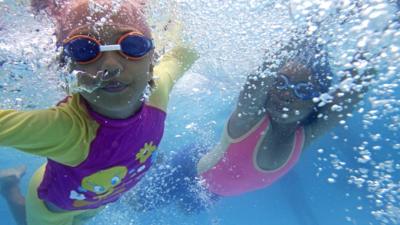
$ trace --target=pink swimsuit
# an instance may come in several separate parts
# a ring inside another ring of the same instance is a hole
[[[270,185],[285,174],[295,165],[299,158],[302,151],[304,140],[304,129],[302,128],[296,129],[295,138],[292,151],[286,163],[279,168],[274,170],[268,171],[263,170],[257,166],[256,159],[258,145],[264,135],[269,127],[270,123],[268,116],[263,119],[262,124],[257,125],[253,131],[243,138],[239,140],[232,140],[225,153],[225,154],[215,166],[202,174],[201,175],[206,182],[210,191],[218,195],[227,196],[237,195],[263,188]]]

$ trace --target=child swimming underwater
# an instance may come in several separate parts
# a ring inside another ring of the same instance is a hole
[[[358,75],[355,70],[344,71],[344,79],[354,79],[354,85],[350,90],[344,91],[339,89],[329,95],[333,98],[323,106],[317,106],[322,102],[314,102],[322,95],[328,96],[333,76],[325,49],[311,40],[303,40],[298,43],[294,42],[284,50],[290,53],[288,57],[267,59],[254,74],[249,75],[240,95],[236,108],[229,118],[220,142],[214,149],[206,153],[200,160],[183,154],[178,154],[172,159],[171,166],[174,170],[170,176],[160,177],[154,177],[152,182],[163,183],[166,190],[159,190],[153,195],[161,195],[160,199],[165,199],[168,204],[171,198],[187,211],[198,210],[201,206],[202,201],[196,192],[192,191],[200,180],[206,190],[213,199],[223,196],[234,196],[264,188],[272,184],[290,171],[300,158],[302,152],[314,141],[323,135],[342,120],[354,109],[356,104],[362,99],[362,95],[367,89],[365,85],[370,71],[362,76]],[[152,208],[151,199],[157,199],[146,191],[135,193],[141,197],[132,196],[131,204],[138,210],[148,210]],[[189,147],[182,152],[190,152],[194,155],[205,154],[203,149]],[[150,182],[145,182],[143,188],[152,189]],[[156,200],[157,208],[163,203]],[[357,55],[355,61],[363,59]],[[331,110],[333,106],[342,110]],[[136,199],[145,203],[139,205]],[[274,67],[274,62],[282,62]]]
[[[25,205],[18,188],[18,182],[24,171],[25,167],[0,171],[0,186],[2,195],[7,201],[18,223],[32,225],[81,224],[87,219],[93,216],[107,204],[116,201],[124,193],[136,185],[153,163],[153,156],[163,135],[168,96],[174,84],[197,59],[197,55],[191,50],[182,46],[177,46],[162,57],[160,63],[154,67],[154,47],[149,27],[146,22],[141,1],[123,1],[116,11],[111,1],[101,0],[71,0],[54,15],[57,20],[57,40],[63,45],[63,61],[71,61],[69,71],[80,71],[77,80],[78,90],[85,90],[67,97],[55,107],[49,109],[24,112],[12,110],[0,110],[0,145],[9,146],[31,154],[47,157],[47,161],[34,175],[31,179]],[[147,85],[154,86],[149,99],[145,101],[144,94]],[[153,71],[159,78],[153,80]]]

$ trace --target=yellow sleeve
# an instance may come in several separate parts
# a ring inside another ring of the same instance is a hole
[[[158,108],[164,111],[166,111],[167,106],[169,98],[169,94],[172,88],[175,83],[193,64],[197,60],[198,56],[196,52],[188,48],[178,46],[174,48],[163,56],[160,62],[154,69],[154,74],[156,77],[156,87],[153,91],[151,95],[149,100],[149,104]]]
[[[26,111],[4,110],[0,110],[0,145],[15,148],[27,153],[46,157],[66,165],[75,166],[85,160],[88,154],[90,144],[94,137],[97,127],[96,123],[90,121],[86,113],[82,113],[79,109],[72,107],[67,103],[60,106],[45,110]]]

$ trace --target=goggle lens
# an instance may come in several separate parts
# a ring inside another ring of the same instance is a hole
[[[315,86],[315,85],[309,82],[305,83],[304,82],[295,84],[290,83],[289,79],[284,75],[280,74],[275,78],[274,83],[274,87],[279,90],[285,90],[289,88],[293,89],[295,96],[303,100],[309,100],[315,97],[318,97],[320,93],[318,89]]]
[[[282,75],[278,75],[275,79],[274,84],[275,88],[277,88],[279,90],[287,89],[289,84],[289,83],[288,79],[284,76]]]
[[[319,93],[318,92],[315,88],[313,84],[309,83],[301,83],[296,85],[294,90],[296,95],[297,96],[301,99],[305,100],[309,100],[313,98],[314,97],[318,96]]]
[[[66,44],[64,46],[64,53],[74,61],[81,62],[89,61],[97,57],[97,56],[100,52],[100,48],[98,44],[95,42],[89,39],[83,38],[78,38],[72,40]]]
[[[148,53],[152,48],[152,42],[151,40],[141,36],[132,35],[128,35],[130,36],[127,36],[120,42],[121,50],[124,54],[130,57],[138,57],[136,58],[142,57]]]

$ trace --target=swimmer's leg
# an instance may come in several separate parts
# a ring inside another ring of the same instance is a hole
[[[188,145],[183,148],[183,150],[172,159],[171,164],[175,170],[176,190],[176,202],[178,207],[184,214],[188,214],[199,213],[206,210],[214,204],[219,198],[219,197],[212,193],[208,191],[208,189],[200,184],[200,178],[197,173],[197,164],[202,154],[210,148],[205,146],[192,145]]]
[[[166,164],[164,165],[154,165],[159,167],[157,168],[152,168],[140,182],[132,191],[128,193],[124,196],[125,200],[132,209],[139,212],[146,212],[162,208],[169,205],[174,202],[175,194],[175,188],[173,178],[174,173],[170,165]]]
[[[126,201],[135,211],[142,212],[146,212],[166,207],[176,202],[185,191],[186,190],[182,190],[182,185],[184,177],[182,174],[182,167],[174,162],[176,158],[180,158],[180,154],[172,156],[172,158],[164,155],[160,155],[157,157],[157,161],[146,175],[134,189],[134,190],[125,196]]]
[[[0,194],[5,198],[14,218],[18,225],[26,225],[25,199],[20,191],[19,184],[20,179],[24,175],[26,170],[26,166],[22,166],[3,170],[0,170]]]
[[[208,193],[204,193],[202,189],[198,185],[198,179],[197,175],[196,164],[199,159],[199,153],[208,148],[189,145],[178,151],[178,153],[170,157],[166,157],[152,168],[146,175],[134,190],[134,192],[132,192],[126,196],[126,202],[136,211],[145,212],[171,205],[171,204],[176,203],[183,213],[193,213],[205,210],[206,206],[204,202],[208,203],[207,199]]]
[[[282,194],[288,202],[292,209],[293,213],[298,221],[298,224],[308,224],[317,225],[321,224],[315,216],[309,200],[306,195],[307,193],[303,187],[303,185],[299,176],[295,170],[293,170],[282,178],[280,182],[278,183],[281,187]]]

